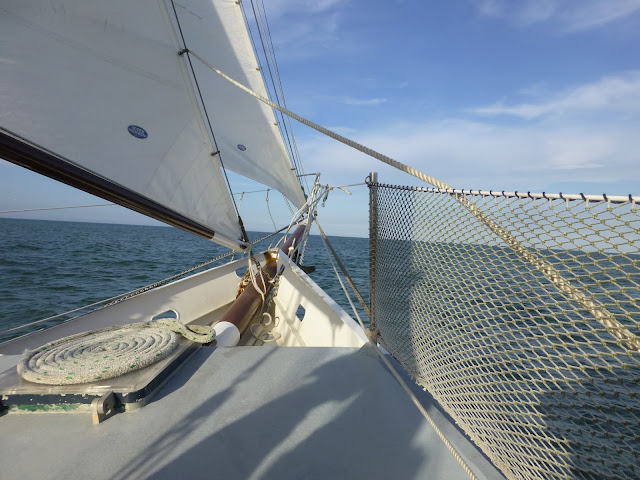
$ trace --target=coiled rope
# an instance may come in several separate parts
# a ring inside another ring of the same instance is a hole
[[[18,374],[27,381],[43,384],[58,385],[82,384],[115,377],[144,368],[165,358],[173,352],[178,346],[180,335],[192,341],[200,343],[208,343],[214,340],[215,332],[212,327],[195,325],[188,327],[177,320],[169,319],[163,319],[156,321],[141,322],[123,326],[118,326],[74,335],[48,343],[34,350],[26,352],[17,367]]]
[[[212,327],[195,325],[187,326],[177,320],[162,319],[157,321],[142,322],[77,334],[57,340],[25,353],[17,368],[18,374],[26,380],[36,383],[55,385],[64,385],[88,383],[115,377],[144,368],[165,358],[177,348],[180,334],[189,340],[200,343],[209,343],[216,337]],[[230,251],[211,260],[200,264],[173,276],[124,295],[98,309],[120,302],[143,293],[234,253]],[[281,232],[284,228],[255,240],[253,245]]]

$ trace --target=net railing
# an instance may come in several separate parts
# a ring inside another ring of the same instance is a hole
[[[624,197],[478,192],[392,186],[372,183],[370,187],[371,209],[371,286],[372,328],[379,330],[379,342],[426,388],[458,424],[508,478],[640,478],[640,205],[640,198]]]

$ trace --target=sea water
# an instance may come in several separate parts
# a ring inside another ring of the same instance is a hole
[[[0,331],[45,318],[131,291],[166,278],[220,255],[228,250],[207,240],[171,227],[103,224],[32,220],[0,219]],[[303,265],[317,267],[310,277],[353,317],[352,311],[333,270],[320,237],[311,235],[306,249]],[[328,237],[363,296],[368,302],[368,238]],[[0,342],[43,327],[39,325],[6,335],[0,334]],[[282,235],[264,241],[255,246],[256,251],[262,251]],[[68,319],[72,315],[45,322],[46,327]],[[250,238],[255,239],[266,235],[261,232],[249,232]],[[229,257],[215,264],[216,266],[228,261]]]

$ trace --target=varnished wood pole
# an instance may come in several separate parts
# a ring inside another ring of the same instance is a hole
[[[259,292],[255,288],[251,282],[242,292],[235,301],[229,308],[220,321],[224,321],[232,323],[236,326],[242,335],[250,323],[252,319],[262,307],[262,298]],[[266,252],[267,262],[261,271],[256,274],[256,282],[261,291],[265,292],[265,297],[273,285],[268,281],[276,276],[277,266],[276,257]],[[291,234],[283,245],[280,250],[289,256],[291,247],[296,246],[299,242],[303,234],[306,227],[305,225],[299,225],[297,229]]]

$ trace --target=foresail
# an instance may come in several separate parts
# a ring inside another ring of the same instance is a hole
[[[225,168],[278,190],[299,207],[306,201],[290,161],[272,109],[225,81],[195,59],[193,65],[209,116]],[[233,0],[182,0],[174,2],[175,10],[184,38],[186,46],[227,74],[263,96],[268,96],[242,13],[240,2]]]
[[[208,133],[184,58],[178,55],[181,43],[172,23],[172,12],[163,1],[149,2],[82,0],[3,0],[0,4],[0,126],[5,140],[16,143],[25,138],[52,159],[60,159],[67,169],[74,169],[98,183],[115,185],[118,189],[185,220],[208,231],[229,239],[237,248],[242,237],[236,214]]]

